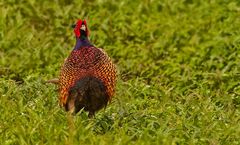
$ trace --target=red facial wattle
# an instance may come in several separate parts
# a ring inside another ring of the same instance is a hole
[[[74,32],[77,38],[78,36],[78,39],[81,35],[81,33],[80,29],[83,23],[86,27],[86,35],[89,36],[89,33],[87,25],[86,20],[82,21],[83,20],[78,20],[74,29]]]

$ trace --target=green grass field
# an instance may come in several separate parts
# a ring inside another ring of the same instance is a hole
[[[76,145],[127,145],[181,144],[240,145],[240,0],[118,0],[114,1],[108,0],[75,0],[71,2],[67,0],[39,1],[35,0],[0,0],[0,145],[7,145]],[[119,72],[116,95],[106,109],[98,112],[94,119],[89,119],[84,111],[73,117],[67,114],[63,109],[58,106],[58,97],[57,86],[43,83],[47,80],[58,76],[61,64],[74,47],[75,39],[71,25],[81,18],[87,18],[90,31],[90,40],[98,47],[103,48],[111,57],[117,66]]]

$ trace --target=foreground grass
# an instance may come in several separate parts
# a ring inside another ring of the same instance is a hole
[[[240,75],[240,19],[239,15],[240,3],[236,1],[227,2],[223,0],[215,1],[192,1],[188,0],[134,1],[126,0],[117,2],[107,1],[73,1],[72,3],[62,0],[51,2],[38,2],[34,0],[25,0],[19,1],[7,0],[0,2],[1,15],[0,28],[0,111],[0,143],[5,144],[108,144],[235,144],[240,144],[240,87],[239,83]],[[56,86],[43,84],[44,80],[58,76],[60,66],[71,50],[74,44],[74,38],[70,26],[78,18],[88,17],[89,21],[91,40],[97,47],[103,47],[114,60],[120,71],[115,99],[106,109],[99,112],[94,119],[88,119],[85,111],[74,117],[70,116],[62,109],[58,105]]]

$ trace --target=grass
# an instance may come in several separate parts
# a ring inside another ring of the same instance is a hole
[[[240,2],[236,0],[229,1],[223,0],[177,0],[138,0],[134,1],[128,0],[115,1],[105,0],[97,0],[85,1],[75,0],[71,2],[66,0],[43,1],[31,0],[0,0],[0,111],[0,142],[5,145],[18,144],[47,144],[51,145],[74,144],[104,145],[113,144],[137,144],[141,145],[166,144],[240,144],[240,28]],[[111,104],[104,110],[99,111],[94,119],[88,119],[85,111],[73,117],[68,115],[63,109],[58,106],[58,95],[56,86],[43,83],[44,81],[58,76],[61,65],[72,49],[75,42],[73,31],[70,27],[78,18],[87,18],[92,42],[97,46],[105,49],[117,65],[119,73],[116,95]]]

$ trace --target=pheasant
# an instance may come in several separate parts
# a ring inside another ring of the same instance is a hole
[[[68,57],[64,62],[61,68],[59,80],[60,94],[59,98],[60,106],[64,107],[66,111],[68,111],[75,114],[84,108],[84,110],[89,112],[88,116],[91,117],[95,115],[95,112],[107,106],[108,102],[111,101],[115,91],[116,81],[116,68],[114,64],[110,58],[104,50],[96,47],[89,41],[89,30],[87,26],[86,20],[78,20],[74,26],[73,24],[74,32],[76,39],[76,43],[74,48]]]

